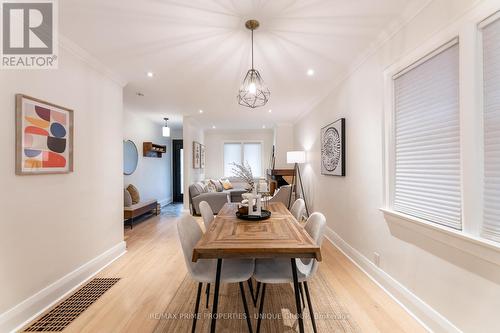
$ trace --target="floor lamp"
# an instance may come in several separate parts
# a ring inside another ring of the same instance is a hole
[[[287,154],[287,164],[294,164],[294,173],[292,181],[292,189],[290,192],[289,205],[290,207],[291,202],[292,190],[295,195],[297,199],[297,177],[300,183],[301,193],[302,197],[305,203],[305,207],[308,218],[309,216],[309,212],[303,186],[300,172],[299,163],[306,163],[306,155],[305,151],[288,151]]]

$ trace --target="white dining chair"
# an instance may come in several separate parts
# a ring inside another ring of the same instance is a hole
[[[296,200],[295,201],[290,210],[291,213],[295,218],[298,222],[301,222],[305,209],[305,201],[301,198],[300,198]]]
[[[266,284],[283,284],[293,282],[293,278],[290,259],[280,258],[276,259],[257,259],[255,262],[255,268],[254,277],[257,282],[262,284],[262,288],[259,309],[259,314],[257,324],[257,332],[260,332],[261,317],[262,319]],[[307,300],[307,304],[309,311],[314,332],[317,332],[313,309],[311,301],[307,282],[316,272],[318,267],[318,263],[316,259],[296,259],[297,271],[297,275],[300,288],[300,292],[302,295],[302,304],[305,304],[303,292],[304,286]],[[324,215],[316,212],[308,218],[304,227],[308,233],[318,246],[321,246],[324,234],[324,230],[326,225],[326,219]],[[257,287],[257,295],[261,288]]]
[[[275,191],[274,196],[268,199],[267,200],[268,203],[278,202],[282,202],[287,208],[289,208],[291,203],[291,199],[292,185],[283,185]]]
[[[192,279],[198,282],[197,298],[193,317],[192,332],[195,332],[201,293],[203,283],[215,283],[217,265],[216,260],[210,259],[201,259],[196,262],[192,261],[193,250],[203,234],[200,227],[191,215],[185,215],[178,221],[177,226],[179,237],[183,252],[188,272]],[[226,259],[222,261],[221,276],[221,283],[239,283],[242,300],[247,319],[247,325],[250,332],[252,332],[252,327],[244,290],[243,282],[248,281],[251,277],[254,271],[254,259]]]
[[[200,211],[204,222],[205,230],[207,232],[210,225],[214,219],[214,215],[211,206],[205,201],[201,201],[199,204]]]

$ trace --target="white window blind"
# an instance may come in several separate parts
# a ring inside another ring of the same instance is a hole
[[[453,41],[405,70],[394,77],[395,119],[395,164],[393,209],[431,222],[461,230],[461,187],[460,164],[459,83],[459,49],[457,41]]]
[[[244,164],[248,163],[250,166],[254,177],[258,177],[262,176],[262,143],[246,142],[234,142],[232,143],[224,143],[224,176],[233,176],[233,167],[232,163]]]
[[[500,20],[497,20],[483,28],[483,49],[484,109],[484,216],[482,228],[482,236],[495,241],[500,241]]]
[[[242,154],[241,143],[225,143],[224,146],[224,176],[230,176],[234,175],[232,171],[233,167],[232,163],[241,163]]]
[[[250,166],[254,177],[260,177],[262,172],[262,168],[261,161],[262,157],[261,148],[261,143],[244,143],[244,150],[243,157],[246,164],[247,162]]]

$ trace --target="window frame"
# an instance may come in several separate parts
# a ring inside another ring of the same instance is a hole
[[[384,214],[385,219],[390,226],[401,227],[415,231],[439,242],[467,252],[500,266],[500,243],[480,237],[480,231],[483,220],[484,141],[483,76],[482,78],[483,65],[482,27],[500,17],[500,10],[491,15],[491,8],[481,7],[465,16],[428,40],[428,41],[399,60],[384,71],[384,82],[383,161],[383,205],[380,209]],[[459,88],[460,140],[462,215],[462,230],[460,231],[395,211],[392,205],[394,201],[395,149],[395,121],[394,76],[441,49],[457,38],[459,45]]]
[[[231,176],[225,175],[224,148],[226,144],[240,144],[241,148],[240,157],[240,163],[244,163],[244,144],[256,144],[256,143],[260,144],[261,152],[261,166],[260,175],[258,176],[257,177],[254,173],[254,178],[261,178],[265,176],[264,157],[264,142],[261,140],[227,140],[229,141],[224,141],[222,144],[222,151],[223,155],[222,162],[222,169],[223,177],[233,177]]]

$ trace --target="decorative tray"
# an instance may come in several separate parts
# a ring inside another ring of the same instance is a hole
[[[262,209],[261,211],[261,215],[253,215],[243,214],[239,212],[236,212],[236,217],[243,220],[254,221],[259,221],[269,219],[271,216],[271,212],[267,210]]]

